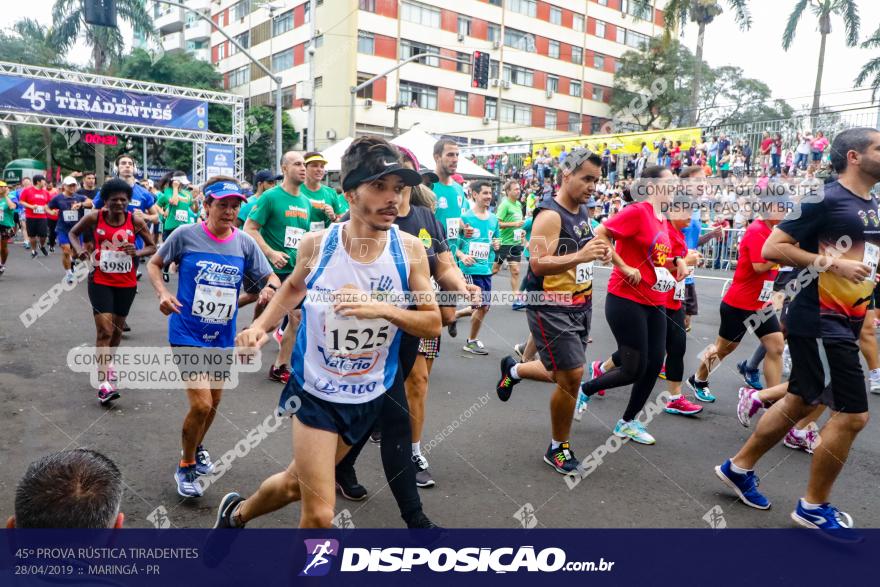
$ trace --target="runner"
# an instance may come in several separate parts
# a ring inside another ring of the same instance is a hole
[[[76,179],[71,176],[66,176],[62,182],[62,192],[51,200],[48,205],[49,210],[55,210],[58,215],[58,220],[56,224],[57,239],[62,251],[62,264],[65,271],[65,278],[68,283],[73,283],[74,279],[73,266],[73,256],[68,235],[73,226],[83,217],[85,209],[92,207],[92,201],[86,197],[76,192],[78,185]]]
[[[309,199],[312,206],[310,221],[310,231],[322,230],[328,226],[346,211],[345,207],[341,206],[335,190],[327,185],[321,183],[325,176],[325,167],[327,160],[318,152],[309,152],[304,155],[306,170],[306,181],[300,188],[301,193]]]
[[[311,203],[299,191],[306,178],[304,159],[301,154],[291,151],[284,154],[280,163],[284,179],[282,183],[264,192],[251,211],[244,229],[257,243],[270,262],[276,275],[282,282],[290,276],[295,266],[299,246],[304,234],[310,230]],[[287,364],[290,359],[299,322],[300,311],[291,307],[288,312],[287,323],[283,328],[278,355],[269,370],[268,379],[286,384],[291,375]],[[258,303],[253,316],[258,319],[266,305]]]
[[[76,193],[80,195],[84,196],[90,200],[94,200],[98,192],[96,188],[96,176],[94,171],[86,171],[81,174],[79,178],[81,182],[81,186]],[[75,178],[77,174],[73,174]]]
[[[482,325],[489,310],[491,299],[493,268],[496,252],[500,247],[498,218],[488,210],[492,197],[492,189],[490,183],[478,180],[470,185],[474,199],[473,209],[463,213],[461,220],[473,229],[470,237],[465,237],[463,230],[459,235],[456,250],[456,257],[468,283],[478,286],[482,292],[480,304],[474,306],[471,319],[470,334],[462,350],[477,355],[488,355],[488,351],[478,337]]]
[[[103,405],[121,397],[113,384],[115,376],[111,361],[112,354],[120,342],[125,321],[133,302],[137,287],[134,260],[139,256],[149,255],[155,253],[155,246],[145,221],[128,210],[131,205],[132,186],[122,179],[111,179],[102,187],[106,208],[85,216],[72,227],[68,235],[69,245],[75,258],[85,260],[93,253],[94,264],[88,280],[88,292],[93,311],[96,330],[97,361],[100,385],[98,391],[98,398]],[[136,235],[140,236],[145,244],[142,248],[135,247]],[[93,236],[82,246],[81,236],[88,233]]]
[[[404,186],[420,184],[419,174],[398,164],[399,153],[382,138],[364,137],[356,139],[342,157],[343,188],[351,207],[351,220],[305,236],[293,276],[284,284],[263,315],[237,337],[237,347],[259,347],[286,310],[303,302],[303,328],[298,332],[293,374],[281,396],[282,410],[297,403],[293,425],[294,458],[287,470],[265,480],[258,491],[247,500],[232,492],[221,501],[215,527],[241,527],[254,518],[276,510],[292,502],[302,500],[300,528],[330,528],[335,511],[334,467],[351,447],[370,432],[382,408],[385,391],[404,384],[397,357],[402,331],[421,337],[436,337],[442,327],[438,309],[430,295],[431,287],[425,247],[417,239],[393,227]],[[368,291],[397,297],[410,291],[424,294],[414,310],[379,301],[355,302]],[[332,305],[317,299],[323,291],[334,296]],[[354,373],[345,364],[356,360],[363,368]]]
[[[530,260],[526,288],[529,305],[527,312],[529,329],[538,349],[540,360],[520,364],[510,355],[501,360],[501,378],[496,386],[496,393],[501,401],[508,401],[514,386],[523,379],[556,383],[550,400],[551,442],[543,457],[544,462],[563,475],[577,470],[579,463],[571,449],[569,438],[576,397],[584,368],[584,356],[589,336],[592,304],[592,263],[596,260],[608,261],[611,251],[606,242],[594,238],[589,222],[590,215],[586,206],[601,176],[601,158],[587,149],[577,148],[570,153],[562,166],[563,172],[562,183],[555,197],[542,200],[536,210],[530,243]],[[537,297],[547,298],[543,304]]]
[[[48,221],[47,206],[50,200],[49,192],[45,189],[46,183],[45,177],[41,175],[36,175],[32,177],[33,185],[22,190],[19,197],[19,203],[25,208],[26,231],[32,259],[37,257],[37,239],[39,239],[39,249],[45,257],[50,253],[46,248],[46,243],[48,235]]]
[[[236,223],[236,228],[242,228],[244,225],[250,212],[264,192],[276,187],[278,181],[283,180],[283,175],[279,175],[272,173],[268,168],[257,172],[254,177],[255,192],[253,196],[249,197],[246,203],[241,206]]]
[[[196,219],[192,194],[188,189],[190,182],[184,171],[176,171],[159,182],[160,195],[157,200],[157,204],[164,219],[162,223],[162,241],[166,241],[178,227],[192,224]],[[169,271],[173,262],[163,268],[162,277],[166,283],[170,280]]]
[[[762,416],[755,431],[736,455],[715,468],[716,475],[747,505],[759,509],[769,509],[770,501],[757,490],[758,481],[754,469],[759,459],[785,437],[791,422],[804,417],[820,402],[834,412],[821,431],[822,443],[812,458],[810,476],[806,491],[791,514],[793,520],[803,526],[820,530],[839,540],[861,540],[852,529],[852,517],[829,503],[831,488],[846,462],[852,442],[869,421],[867,396],[857,341],[873,288],[880,248],[880,227],[867,219],[877,215],[877,204],[870,196],[871,187],[880,180],[880,132],[869,127],[843,130],[835,137],[831,149],[832,165],[839,179],[824,186],[824,196],[811,203],[802,203],[798,214],[787,219],[773,232],[763,248],[763,255],[771,261],[818,269],[818,279],[812,279],[790,304],[788,325],[789,343],[792,357],[792,370],[788,393]]]
[[[495,212],[500,228],[500,250],[496,256],[492,271],[493,275],[499,271],[503,262],[507,261],[510,274],[510,292],[518,292],[520,284],[520,270],[519,266],[523,251],[524,236],[525,232],[523,228],[525,222],[523,216],[523,210],[520,200],[521,189],[517,180],[509,180],[504,186],[504,197],[498,205]]]
[[[207,220],[194,225],[179,225],[148,263],[149,278],[159,298],[159,310],[169,318],[169,343],[176,353],[188,358],[179,365],[192,366],[192,376],[187,378],[189,409],[182,426],[182,454],[175,476],[177,492],[184,497],[200,497],[203,493],[196,476],[210,474],[214,468],[203,442],[216,414],[231,363],[238,310],[236,301],[245,276],[255,283],[267,283],[260,294],[267,302],[281,284],[252,238],[233,226],[244,197],[238,184],[232,177],[216,176],[207,180],[204,191]],[[164,268],[172,261],[178,265],[180,277],[176,296],[165,287]],[[176,188],[168,205],[173,209],[178,192]],[[217,379],[218,364],[225,376]]]
[[[18,206],[16,204],[9,195],[9,186],[4,182],[0,180],[0,275],[4,274],[6,267],[5,267],[8,257],[8,242],[13,238],[15,231],[15,217],[14,212]]]

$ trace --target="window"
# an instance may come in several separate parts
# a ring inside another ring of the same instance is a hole
[[[547,90],[554,92],[554,93],[558,92],[559,82],[559,77],[552,75],[547,75]]]
[[[591,134],[600,134],[602,131],[602,127],[604,123],[602,119],[594,118],[591,119]]]
[[[594,54],[593,63],[594,68],[604,70],[605,66],[605,56],[598,54]]]
[[[414,107],[435,110],[437,109],[437,88],[412,82],[402,81],[400,84],[400,99],[401,103]]]
[[[595,84],[592,88],[592,100],[600,102],[604,100],[604,88],[600,86],[595,86]]]
[[[545,123],[544,125],[546,129],[556,130],[557,124],[557,114],[555,110],[549,110],[549,109],[545,111]]]
[[[374,34],[363,31],[358,31],[358,53],[372,55],[374,54],[375,44]]]
[[[454,100],[454,113],[462,115],[468,115],[468,94],[461,92],[456,92]]]
[[[323,34],[319,35],[314,38],[314,45],[315,49],[320,49],[323,45],[324,38]]]
[[[575,132],[579,133],[581,130],[581,126],[580,115],[577,113],[569,113],[568,128],[568,132]]]
[[[288,49],[275,54],[271,58],[271,70],[276,73],[293,67],[294,59],[293,50]]]
[[[488,3],[491,5],[500,7],[502,4],[502,0],[488,0]]]
[[[508,0],[508,9],[521,14],[532,17],[536,17],[536,12],[537,4],[536,0]]]
[[[598,0],[598,3],[603,6],[608,6],[608,0]]]
[[[582,96],[582,86],[581,82],[572,80],[570,83],[570,90],[569,92],[571,96],[578,97]]]
[[[639,3],[632,0],[622,0],[621,12],[628,14],[638,19],[647,20],[651,20],[652,7],[649,5],[642,5],[641,7]]]
[[[647,45],[649,41],[650,37],[646,35],[630,30],[626,30],[626,45],[633,48],[640,49]]]
[[[583,48],[576,46],[571,46],[571,62],[577,64],[583,64]]]
[[[435,54],[439,56],[440,52],[439,48],[410,40],[402,39],[400,43],[400,59],[406,59],[414,56],[420,53],[428,53]],[[418,62],[429,66],[436,67],[440,67],[440,61],[438,57],[427,56],[418,60]]]
[[[626,31],[627,30],[622,27],[618,26],[617,29],[616,37],[616,41],[619,43],[624,44],[626,43]]]
[[[373,95],[373,84],[368,85],[357,92],[357,97],[364,99],[372,99]],[[374,76],[369,74],[358,73],[357,78],[357,84],[358,86],[365,82]]]
[[[439,9],[434,8],[424,5],[405,1],[401,3],[401,19],[410,22],[434,28],[439,29],[441,24],[441,13]]]
[[[553,58],[560,58],[560,45],[559,41],[554,40],[550,40],[548,47],[548,55]]]
[[[491,120],[497,120],[497,99],[495,98],[487,97],[485,104],[485,117]]]
[[[573,14],[573,30],[580,32],[584,32],[584,16],[579,14]]]
[[[243,47],[243,48],[248,49],[250,46],[250,30],[233,37],[233,39]],[[237,47],[234,44],[230,43],[230,55],[235,55],[238,51]]]
[[[459,15],[457,19],[457,26],[458,34],[464,36],[471,36],[471,20],[470,18]]]
[[[359,8],[362,10],[375,13],[376,11],[376,0],[359,0]]]
[[[562,25],[562,10],[556,7],[550,7],[549,22],[556,25]]]
[[[221,43],[221,44],[217,46],[217,57],[218,61],[226,58],[226,45],[225,43]]]
[[[519,66],[513,66],[505,64],[503,72],[503,79],[517,85],[532,87],[534,82],[533,77],[533,70]]]
[[[492,23],[488,23],[488,41],[493,42],[500,41],[501,29],[500,25]]]
[[[283,109],[293,109],[294,95],[295,95],[294,86],[282,89],[282,93],[281,100]]]
[[[315,89],[320,88],[322,87],[323,83],[323,77],[321,76],[316,76],[314,80],[314,82],[313,86]]]
[[[499,61],[495,60],[490,60],[489,77],[492,79],[499,79]]]
[[[620,70],[622,66],[622,64],[620,60],[615,60],[614,65],[615,74],[616,72],[617,74]]]
[[[233,19],[242,19],[246,16],[251,12],[251,0],[242,0],[233,7]]]
[[[596,36],[601,38],[605,38],[606,34],[606,24],[604,21],[596,20],[595,35]]]
[[[272,35],[275,36],[282,34],[293,29],[293,10],[284,13],[274,18],[272,25]]]
[[[304,23],[309,23],[311,18],[310,9],[311,3],[307,1],[304,5]]]
[[[230,71],[229,74],[229,79],[230,87],[235,87],[243,85],[250,81],[250,67],[249,65]]]
[[[535,52],[535,44],[534,35],[513,29],[509,28],[505,28],[504,35],[504,44],[507,46],[529,52]]]
[[[505,101],[501,107],[501,122],[512,123],[525,126],[531,126],[531,106]]]
[[[456,62],[456,71],[467,74],[471,74],[471,64],[469,63]],[[456,54],[456,58],[460,60],[469,61],[472,59],[472,55],[467,53],[462,53],[460,52]]]

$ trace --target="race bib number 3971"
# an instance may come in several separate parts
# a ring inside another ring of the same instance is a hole
[[[207,320],[221,322],[227,322],[232,319],[237,307],[237,289],[226,287],[198,284],[196,288],[192,306],[192,315]]]

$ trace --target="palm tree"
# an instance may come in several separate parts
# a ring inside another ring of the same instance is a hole
[[[876,100],[880,89],[880,56],[874,58],[864,65],[860,71],[854,83],[859,88],[872,76],[870,84],[873,89],[872,96],[872,102]],[[861,44],[861,48],[865,49],[880,48],[880,26],[871,37]]]
[[[696,125],[698,118],[699,92],[704,64],[702,59],[706,27],[714,21],[723,11],[721,4],[716,0],[669,0],[664,8],[665,14],[665,28],[667,35],[675,29],[681,27],[689,20],[698,25],[698,34],[694,69],[693,84],[691,89],[690,114],[689,118],[692,124]],[[749,0],[725,0],[728,7],[734,11],[736,21],[742,31],[750,29],[752,21],[751,15],[747,5]]]
[[[818,115],[820,110],[821,86],[824,67],[825,52],[827,36],[832,32],[831,21],[831,15],[839,16],[843,19],[846,36],[846,45],[853,48],[858,42],[860,23],[860,18],[857,5],[855,0],[798,0],[788,19],[783,35],[783,47],[786,51],[791,47],[800,20],[807,7],[818,19],[821,38],[818,65],[811,114],[811,118],[815,119]]]

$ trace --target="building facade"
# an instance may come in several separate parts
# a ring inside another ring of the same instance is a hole
[[[164,52],[169,53],[181,51],[187,51],[193,54],[196,58],[206,61],[211,61],[211,39],[212,27],[209,22],[200,19],[190,11],[153,1],[151,11],[155,28],[159,35],[159,42]],[[176,0],[192,10],[200,12],[210,17],[212,6],[216,4],[215,0]]]
[[[323,148],[346,136],[368,134],[391,136],[417,125],[431,133],[453,137],[463,144],[493,143],[501,136],[533,140],[596,132],[608,118],[614,73],[620,56],[663,31],[663,13],[655,7],[643,14],[632,0],[309,0],[275,0],[269,4],[248,0],[214,0],[211,5],[212,18],[283,81],[282,103],[300,132],[312,129],[312,137],[304,136],[308,147]],[[211,37],[211,59],[223,75],[226,90],[247,96],[251,105],[274,105],[275,82],[215,31]],[[475,50],[491,53],[490,83],[487,89],[472,88],[471,59]],[[398,60],[423,53],[429,55],[391,72],[357,93],[352,111],[351,88],[394,67]]]

